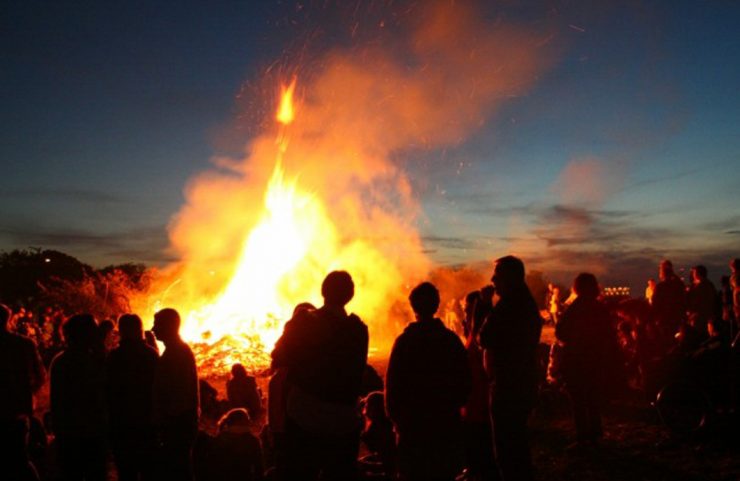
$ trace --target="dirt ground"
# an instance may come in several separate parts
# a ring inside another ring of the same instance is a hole
[[[532,423],[531,436],[534,460],[539,480],[544,481],[556,480],[663,481],[735,481],[740,480],[740,442],[737,423],[715,426],[712,432],[683,438],[672,436],[660,425],[657,416],[650,407],[616,406],[605,417],[605,439],[598,447],[585,450],[568,449],[575,437],[571,421],[564,410],[554,416],[535,416]]]

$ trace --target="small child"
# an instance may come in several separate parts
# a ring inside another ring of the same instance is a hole
[[[362,460],[367,467],[379,463],[384,474],[390,479],[395,479],[396,441],[392,423],[385,411],[383,392],[377,391],[369,394],[364,401],[364,414],[366,421],[366,427],[362,434],[361,439],[371,453]]]
[[[211,446],[209,460],[209,480],[218,481],[262,481],[264,476],[261,445],[259,440],[251,431],[251,422],[247,410],[243,408],[237,408],[229,411],[221,418],[218,424],[218,433]]]

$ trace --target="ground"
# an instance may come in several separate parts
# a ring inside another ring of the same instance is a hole
[[[740,481],[740,443],[737,435],[729,435],[729,425],[720,426],[713,434],[679,438],[670,435],[659,423],[657,417],[648,406],[641,408],[618,406],[611,409],[606,417],[605,438],[600,446],[588,450],[568,449],[574,439],[574,433],[570,419],[562,412],[547,419],[536,416],[532,423],[532,440],[533,454],[539,480],[640,481]]]

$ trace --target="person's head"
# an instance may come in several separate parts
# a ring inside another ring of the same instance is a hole
[[[306,312],[314,311],[316,308],[314,305],[308,302],[303,302],[296,305],[293,311],[293,317],[295,317]]]
[[[154,316],[154,324],[152,330],[157,338],[159,340],[166,344],[168,342],[179,338],[180,318],[179,314],[174,308],[166,308],[157,312]]]
[[[665,280],[670,278],[674,276],[674,270],[672,262],[666,259],[662,260],[659,266],[659,276],[660,280]]]
[[[647,282],[647,284],[649,287],[654,289],[656,286],[656,280],[653,278],[649,278]]]
[[[492,304],[495,291],[494,286],[490,284],[483,286],[480,290],[480,300],[487,304]]]
[[[595,276],[590,273],[580,273],[575,279],[573,285],[573,290],[579,298],[590,299],[596,299],[599,295],[600,292],[598,282]]]
[[[231,373],[233,378],[246,378],[248,374],[244,366],[240,363],[236,363],[232,366]]]
[[[143,326],[142,321],[138,315],[129,313],[120,316],[118,322],[118,328],[120,337],[122,341],[127,341],[132,340],[139,341],[143,339]]]
[[[0,304],[0,332],[7,332],[9,329],[8,325],[12,316],[12,312],[5,304]]]
[[[74,349],[89,349],[96,341],[96,334],[98,330],[98,326],[94,317],[90,314],[78,314],[71,317],[63,324],[62,329],[63,335],[68,347]]]
[[[246,409],[242,408],[236,408],[230,410],[222,416],[218,422],[218,433],[234,428],[244,430],[248,429],[251,423],[251,419]]]
[[[510,255],[497,259],[495,262],[494,271],[491,279],[496,290],[501,295],[505,295],[525,285],[525,270],[523,262],[518,258]]]
[[[735,258],[730,261],[730,267],[733,273],[735,273],[740,272],[740,258]]]
[[[440,297],[437,288],[432,284],[428,282],[425,282],[420,284],[411,291],[409,298],[411,306],[418,320],[432,318],[437,311],[440,303]]]
[[[354,296],[354,284],[350,274],[345,271],[333,271],[327,275],[322,284],[321,291],[325,304],[331,306],[344,307]]]
[[[465,300],[464,310],[466,319],[471,320],[475,313],[476,306],[480,299],[480,291],[475,290],[471,292],[466,295]]]
[[[371,421],[381,420],[387,418],[384,402],[384,395],[382,391],[373,391],[365,398],[364,407],[364,415]]]
[[[697,265],[691,268],[691,272],[692,282],[698,283],[707,279],[708,273],[707,268],[703,265]]]

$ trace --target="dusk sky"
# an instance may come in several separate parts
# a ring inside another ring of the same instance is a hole
[[[478,264],[511,252],[521,255],[530,266],[564,282],[583,269],[594,270],[606,284],[625,283],[641,289],[646,278],[657,276],[657,263],[666,256],[682,267],[705,263],[716,283],[731,257],[740,257],[740,5],[735,1],[517,1],[487,2],[480,15],[492,24],[512,22],[538,34],[552,49],[551,61],[526,88],[497,105],[476,131],[453,145],[435,149],[401,148],[396,159],[407,173],[424,212],[417,222],[427,252],[438,265]],[[210,158],[230,154],[237,144],[249,142],[250,119],[244,101],[276,63],[290,71],[290,62],[321,58],[322,51],[353,43],[347,33],[358,23],[371,23],[360,43],[426,3],[397,2],[383,8],[379,3],[261,1],[213,2],[5,2],[0,19],[2,99],[0,145],[0,250],[34,247],[59,249],[97,266],[130,261],[159,266],[172,260],[166,226],[184,203],[183,190],[194,174],[213,168]]]

